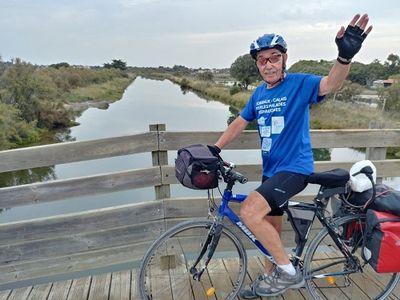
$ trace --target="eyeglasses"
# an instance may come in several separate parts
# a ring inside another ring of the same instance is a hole
[[[267,58],[262,56],[257,58],[256,61],[258,65],[263,66],[264,66],[269,62],[273,64],[279,62],[282,56],[282,54],[275,54]]]

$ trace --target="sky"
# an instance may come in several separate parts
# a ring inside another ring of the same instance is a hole
[[[251,42],[265,33],[276,33],[282,35],[288,43],[289,66],[302,59],[329,60],[336,58],[337,50],[334,38],[341,25],[346,26],[356,13],[368,13],[373,29],[355,60],[364,63],[369,63],[376,59],[384,62],[390,53],[400,55],[400,0],[394,0],[310,0],[253,1],[239,0],[0,0],[0,54],[4,62],[17,57],[34,64],[43,65],[64,62],[74,65],[102,65],[115,59],[121,59],[131,66],[150,67],[182,65],[193,68],[227,68],[240,56],[247,53]]]

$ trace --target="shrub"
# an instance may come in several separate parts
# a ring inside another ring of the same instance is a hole
[[[230,88],[229,92],[231,96],[232,95],[239,93],[241,90],[241,89],[238,85],[234,85]]]
[[[186,78],[183,78],[180,83],[180,84],[182,88],[186,88],[190,87],[189,82]]]

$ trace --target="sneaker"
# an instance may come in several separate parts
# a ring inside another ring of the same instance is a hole
[[[294,289],[304,287],[305,281],[301,272],[297,269],[295,275],[290,275],[285,272],[277,267],[276,267],[271,275],[265,276],[263,280],[254,288],[254,293],[260,296],[275,296],[280,294],[284,292],[290,288]]]
[[[245,299],[252,299],[260,297],[255,293],[255,289],[257,285],[258,286],[260,282],[264,280],[265,276],[266,275],[259,275],[259,277],[249,284],[245,286],[241,289],[239,294],[240,296],[241,297]]]

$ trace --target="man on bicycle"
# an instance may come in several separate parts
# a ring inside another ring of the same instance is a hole
[[[351,60],[360,49],[363,41],[372,29],[372,25],[367,28],[369,19],[367,13],[361,16],[357,14],[353,18],[346,30],[342,26],[335,37],[338,50],[338,56],[328,75],[323,77],[309,74],[296,74],[286,72],[287,52],[287,45],[282,36],[274,34],[265,34],[251,44],[250,53],[256,62],[260,74],[265,82],[257,87],[240,115],[231,123],[211,149],[217,153],[240,134],[252,120],[257,120],[260,139],[263,164],[263,173],[262,184],[254,191],[250,193],[241,207],[240,214],[243,221],[274,258],[276,267],[267,261],[265,265],[265,273],[243,289],[240,294],[244,298],[250,299],[259,296],[272,296],[280,294],[290,288],[301,288],[304,284],[303,274],[294,268],[280,238],[283,210],[290,198],[303,190],[307,184],[307,178],[313,171],[313,156],[309,130],[309,106],[320,102],[326,94],[336,91],[341,87],[349,72]]]

